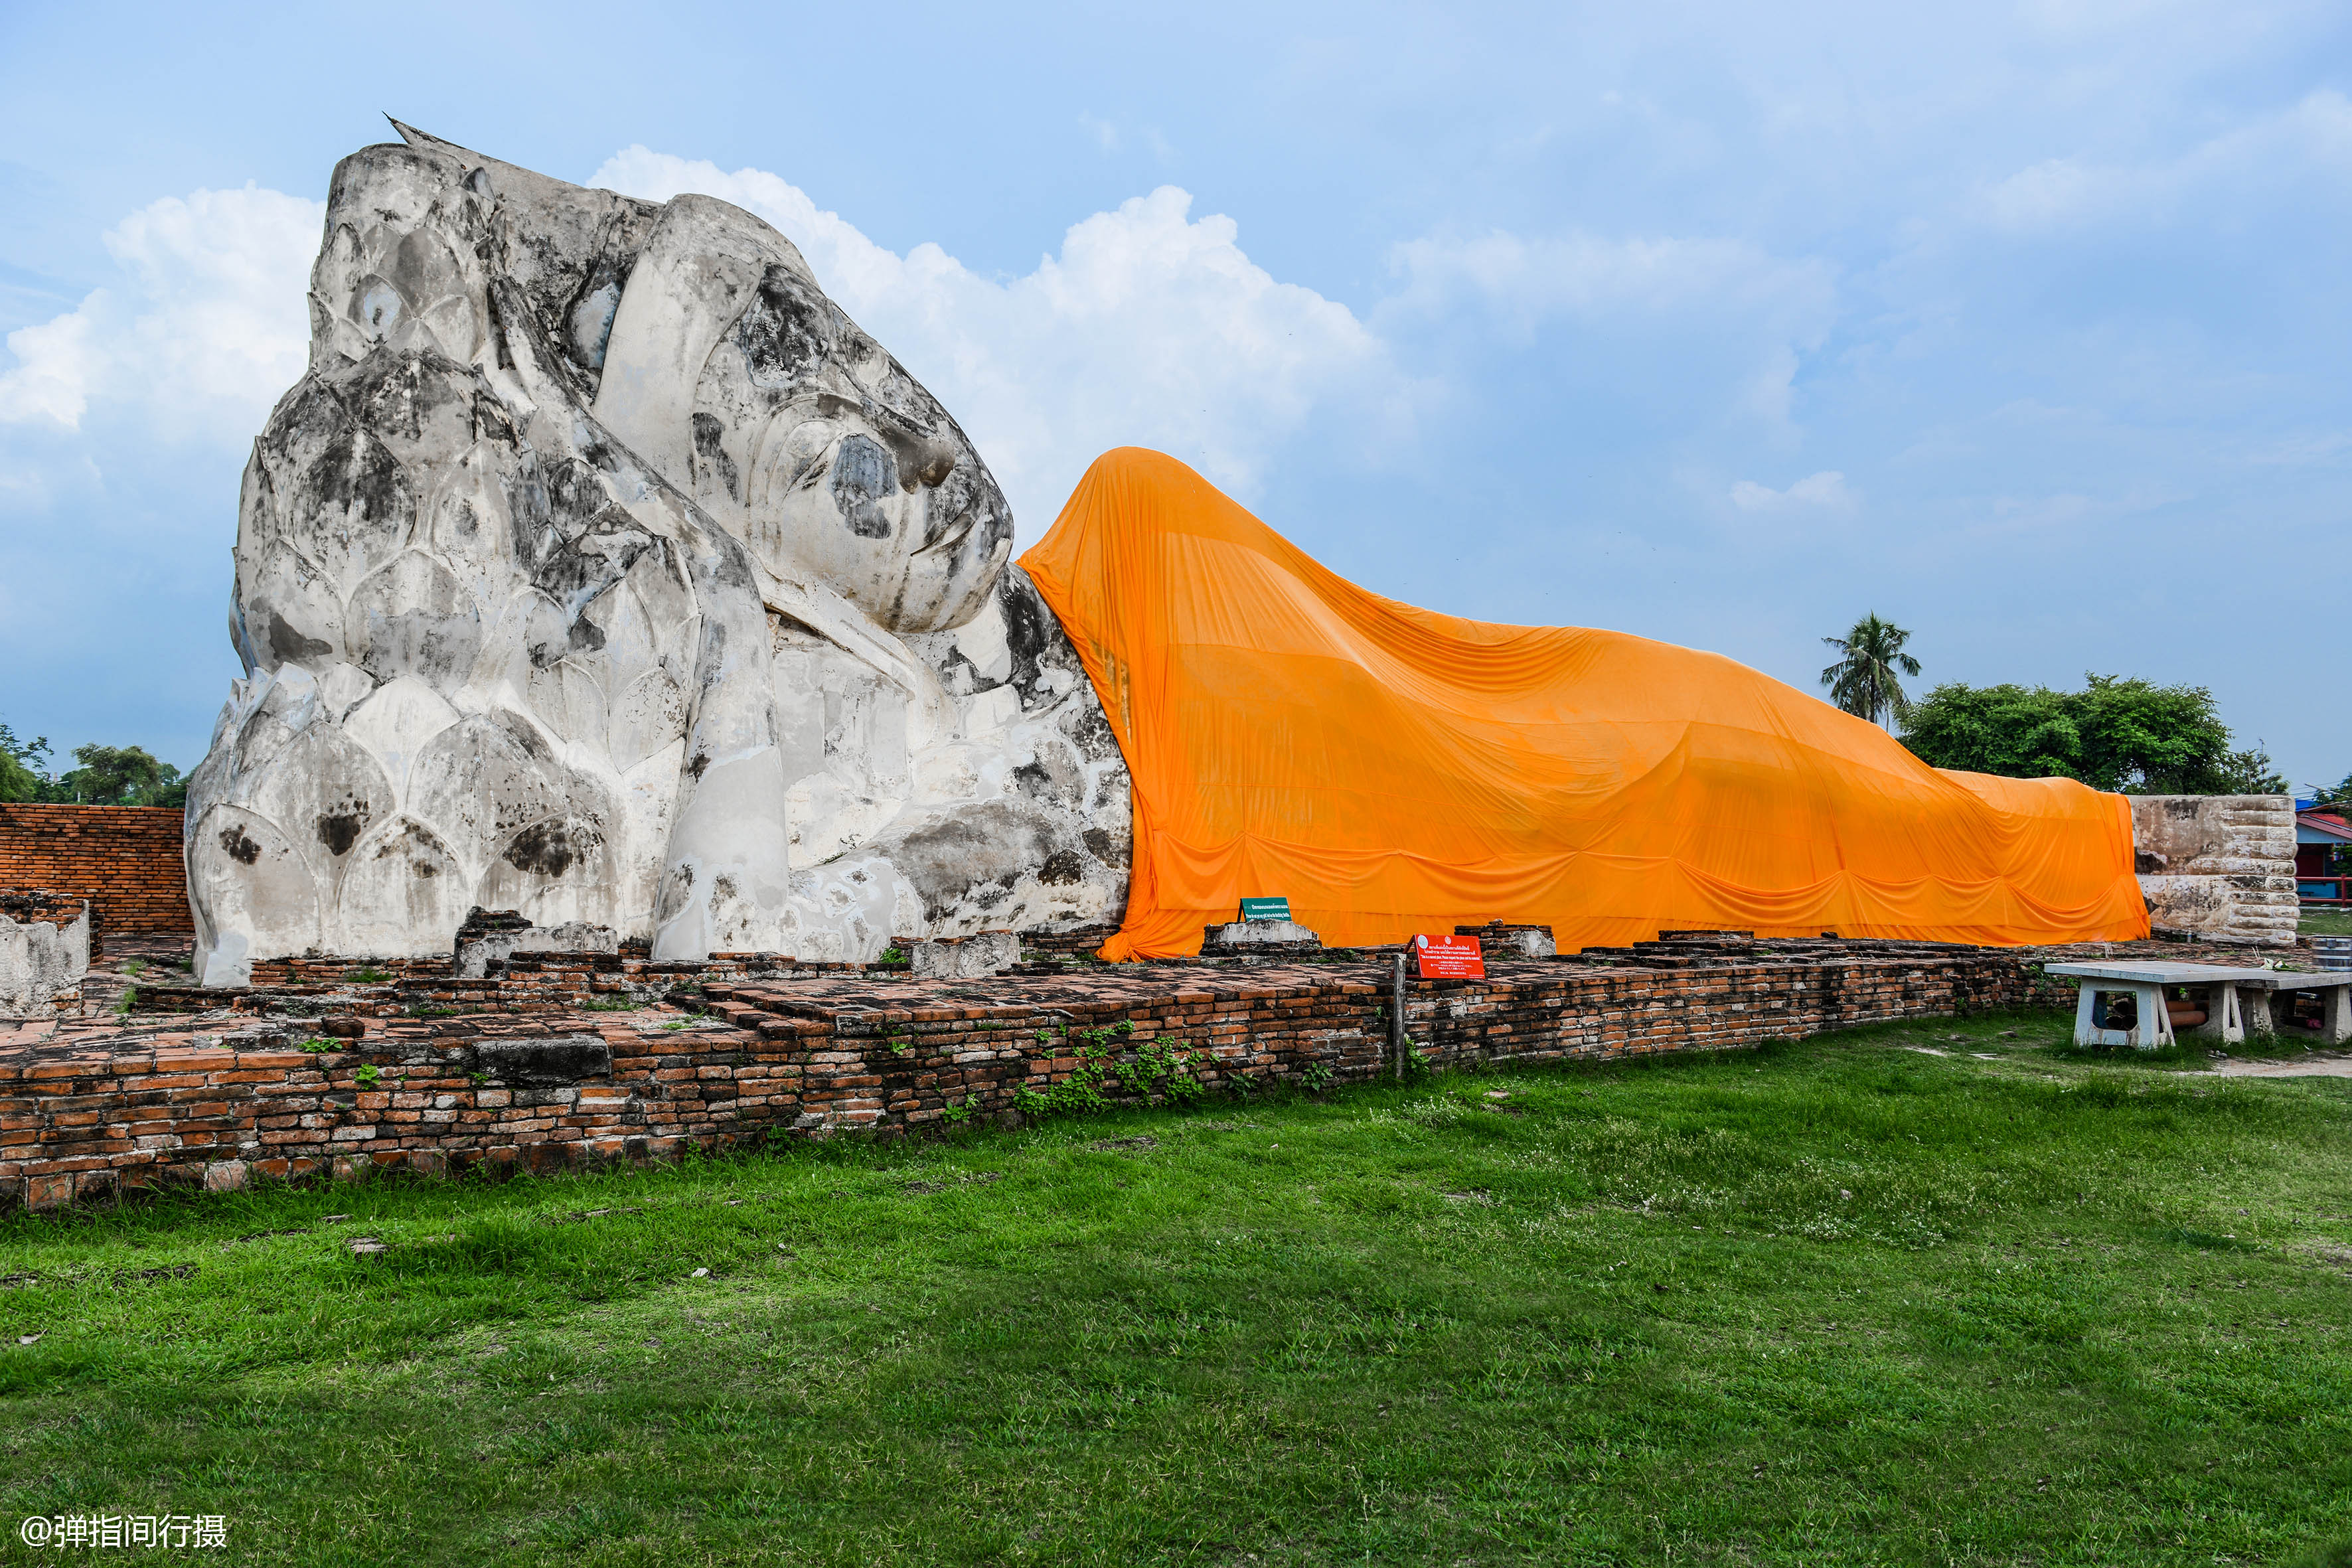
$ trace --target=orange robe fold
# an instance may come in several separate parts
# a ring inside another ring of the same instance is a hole
[[[1081,652],[1133,778],[1134,858],[1125,925],[1102,952],[1109,959],[1192,954],[1245,895],[1286,895],[1296,917],[1336,946],[1383,942],[1493,919],[1551,925],[1562,952],[1692,927],[2018,944],[2146,937],[2150,926],[2136,879],[2129,803],[2068,780],[2018,780],[1930,769],[1883,730],[1727,658],[1611,631],[1482,624],[1398,604],[1339,579],[1173,458],[1122,447],[1093,464],[1050,531],[1021,561]]]

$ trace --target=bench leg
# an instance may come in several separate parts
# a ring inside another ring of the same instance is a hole
[[[2278,1033],[2277,1016],[2290,994],[2264,987],[2252,991],[2245,1005],[2245,1021],[2249,1036],[2270,1037]]]
[[[2079,984],[2078,1003],[2073,1043],[2079,1047],[2088,1047],[2104,1043],[2100,1037],[2104,1032],[2097,1026],[2096,1000],[2098,994],[2097,983],[2086,979]]]
[[[2141,1050],[2155,1050],[2175,1043],[2162,987],[2155,985],[2133,986],[2137,1016],[2126,1042]]]
[[[2323,1026],[2321,1032],[2324,1042],[2332,1045],[2340,1045],[2352,1038],[2352,987],[2334,986],[2323,992]]]
[[[2242,1042],[2246,1035],[2242,993],[2234,983],[2223,983],[2208,987],[2207,1021],[2191,1031],[2196,1037],[2229,1044]]]

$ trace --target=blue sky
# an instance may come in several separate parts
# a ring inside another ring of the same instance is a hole
[[[2076,684],[2086,668],[2210,685],[2230,723],[2305,784],[2352,772],[2342,584],[2352,478],[2352,13],[2338,5],[2056,0],[2003,7],[1673,5],[1095,7],[841,6],[264,8],[14,5],[0,20],[0,721],[57,743],[136,742],[192,766],[236,668],[224,633],[238,476],[250,439],[303,362],[302,289],[333,162],[387,132],[380,110],[508,161],[651,196],[699,188],[753,206],[801,244],[829,289],[948,404],[1006,484],[1024,542],[1040,535],[1087,459],[1112,444],[1154,445],[1193,463],[1343,574],[1412,603],[1494,620],[1608,626],[1717,650],[1813,690],[1825,636],[1873,610],[1911,628],[1925,679]]]

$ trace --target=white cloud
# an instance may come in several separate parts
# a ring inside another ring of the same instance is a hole
[[[1817,259],[1783,260],[1742,239],[1664,237],[1612,239],[1581,233],[1531,240],[1498,230],[1468,240],[1429,237],[1395,247],[1391,260],[1407,283],[1391,308],[1435,313],[1468,300],[1485,303],[1524,331],[1550,317],[1601,319],[1625,314],[1736,314],[1758,317],[1775,333],[1810,343],[1827,329],[1836,309],[1835,279],[1830,266]]]
[[[300,376],[308,354],[307,282],[323,222],[324,205],[249,184],[242,190],[196,192],[184,199],[165,197],[132,214],[104,237],[107,247],[125,275],[120,286],[96,289],[73,310],[8,335],[16,364],[0,374],[0,421],[73,431],[93,409],[134,415],[145,430],[170,439],[248,441],[278,397]]]
[[[732,202],[768,220],[803,250],[824,289],[936,394],[972,437],[1011,499],[1024,538],[1041,533],[1087,464],[1108,447],[1132,444],[1165,448],[1244,498],[1310,414],[1345,403],[1360,412],[1368,451],[1408,416],[1412,391],[1378,337],[1344,305],[1273,278],[1238,247],[1236,224],[1222,215],[1191,219],[1189,194],[1167,185],[1071,226],[1059,251],[1017,279],[985,279],[929,242],[896,255],[776,174],[748,169],[732,172],[635,146],[606,162],[590,183],[655,201],[691,190]]]
[[[2178,156],[2130,163],[2106,163],[2064,157],[2041,161],[1979,191],[1972,205],[1988,227],[2029,237],[2107,223],[2166,223],[2284,187],[2302,200],[2310,193],[2340,189],[2344,174],[2352,172],[2352,100],[2335,89],[2321,89],[2284,109],[2208,139]]]
[[[1853,509],[1859,495],[1849,488],[1843,472],[1826,469],[1792,483],[1787,489],[1776,490],[1753,480],[1741,480],[1730,487],[1729,499],[1738,510],[1751,512],[1786,512],[1811,509],[1843,512]]]

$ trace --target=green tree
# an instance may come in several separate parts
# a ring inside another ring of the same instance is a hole
[[[51,783],[47,772],[50,748],[46,737],[21,742],[5,724],[0,724],[0,802],[36,802],[47,798]]]
[[[2085,744],[2084,778],[2100,788],[2154,794],[2233,794],[2228,764],[2233,737],[2219,717],[2210,690],[2195,686],[2158,687],[2143,679],[2085,674],[2086,689],[2079,697]]]
[[[73,755],[80,765],[56,781],[71,800],[88,804],[124,805],[184,805],[187,784],[173,765],[162,762],[139,746],[117,747],[90,744],[75,748]]]
[[[2212,793],[2249,795],[2261,794],[2293,795],[2293,787],[2278,770],[2265,748],[2258,742],[2255,747],[2227,752],[2218,769],[2218,777],[2223,786]]]
[[[2008,684],[1979,688],[1954,681],[1937,686],[1912,708],[1901,735],[1906,745],[1924,760],[1939,768],[2016,777],[2066,776],[2089,780],[2084,763],[2084,743],[2079,724],[2079,705],[2072,694]]]
[[[1911,634],[1870,613],[1856,623],[1843,637],[1826,637],[1822,640],[1840,653],[1840,659],[1822,671],[1820,683],[1830,691],[1832,701],[1844,711],[1874,722],[1905,720],[1913,705],[1900,684],[1899,675],[1919,676],[1919,661],[1902,651]]]
[[[2286,786],[2262,747],[2236,748],[2208,689],[2186,686],[2159,687],[2143,679],[2089,674],[2080,693],[2008,685],[1975,688],[1958,682],[1937,686],[1912,709],[1901,734],[1906,745],[1933,766],[2019,777],[2066,776],[2103,790],[2151,794],[2284,794]]]

